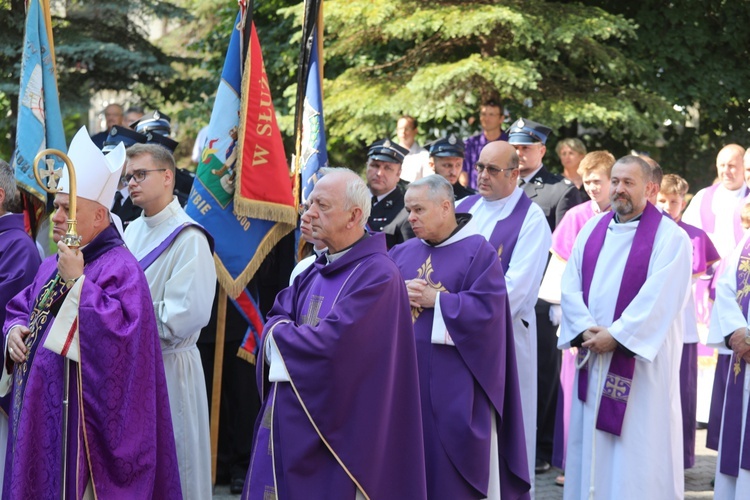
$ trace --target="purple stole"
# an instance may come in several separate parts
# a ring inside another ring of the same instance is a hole
[[[197,227],[205,233],[209,243],[212,253],[214,248],[213,239],[209,233],[204,228],[198,224],[189,222],[184,222],[179,226],[170,234],[155,248],[140,260],[139,263],[143,271],[149,268],[162,253],[167,250],[182,231],[188,227]]]
[[[738,476],[739,468],[750,470],[750,415],[750,411],[747,412],[744,436],[740,439],[742,431],[742,409],[746,362],[740,358],[736,358],[736,354],[732,354],[734,361],[727,380],[725,404],[723,415],[723,431],[721,441],[721,462],[720,473],[736,477]],[[747,265],[750,261],[750,239],[748,239],[743,248],[738,264],[736,275],[737,301],[743,312],[744,317],[747,317],[750,305],[750,270]],[[743,448],[740,456],[740,444]]]
[[[506,218],[498,221],[488,241],[498,252],[504,274],[507,274],[511,257],[526,215],[532,203],[529,197],[523,192],[511,214]],[[466,198],[456,207],[456,212],[464,211],[467,212],[482,196],[477,194]]]
[[[619,319],[622,313],[638,293],[646,280],[651,255],[657,230],[663,216],[653,205],[647,203],[636,231],[626,263],[612,321]],[[615,435],[620,436],[635,367],[635,359],[627,355],[621,349],[616,349],[613,353],[602,394],[596,428]],[[609,212],[599,220],[584,246],[582,269],[582,287],[584,303],[588,306],[590,288],[597,261],[606,237],[608,225],[614,216],[614,212]],[[580,368],[578,383],[578,399],[585,402],[588,385],[588,367]],[[581,348],[578,353],[581,358],[585,357],[587,349]]]

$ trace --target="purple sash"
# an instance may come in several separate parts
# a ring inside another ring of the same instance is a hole
[[[653,205],[647,203],[636,231],[626,263],[614,312],[613,322],[617,320],[638,293],[646,280],[652,251],[657,230],[663,216]],[[615,349],[604,385],[597,421],[597,429],[620,436],[635,367],[635,359],[626,355],[621,349]],[[609,223],[615,215],[613,211],[601,218],[587,240],[584,250],[582,268],[582,287],[584,303],[588,306],[590,288],[597,261],[605,240]],[[588,367],[580,368],[578,384],[578,398],[585,402],[588,383]],[[578,355],[584,352],[588,350],[581,348]]]
[[[203,231],[207,238],[212,252],[214,247],[213,243],[213,239],[209,233],[204,228],[198,224],[190,222],[184,222],[179,226],[169,235],[155,248],[140,260],[139,263],[143,271],[149,268],[162,253],[167,250],[182,231],[188,227],[195,227]]]
[[[511,214],[506,218],[498,221],[488,241],[498,252],[504,274],[507,274],[514,248],[527,213],[532,203],[530,199],[523,191],[518,201]],[[456,212],[465,211],[467,212],[477,201],[482,196],[478,194],[464,198],[456,209]]]
[[[720,472],[734,477],[738,476],[740,466],[746,470],[750,470],[750,411],[747,412],[744,436],[741,441],[740,437],[742,430],[742,406],[746,364],[744,360],[736,358],[734,353],[732,367],[727,379],[725,406],[723,414],[723,429],[721,441],[721,461]],[[750,255],[750,238],[744,246],[740,257],[736,274],[737,301],[743,311],[743,315],[747,317],[750,306]],[[742,453],[740,458],[740,447],[742,443]]]

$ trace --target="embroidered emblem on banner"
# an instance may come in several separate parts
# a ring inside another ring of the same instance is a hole
[[[605,385],[603,391],[603,396],[620,401],[627,402],[631,388],[632,381],[633,380],[610,373],[606,377]]]

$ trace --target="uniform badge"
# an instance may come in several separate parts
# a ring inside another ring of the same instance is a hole
[[[451,135],[448,140],[449,144],[454,145],[456,144],[456,140],[455,136]]]
[[[388,148],[392,147],[391,146],[391,144],[390,140],[386,139],[383,144],[383,147]]]

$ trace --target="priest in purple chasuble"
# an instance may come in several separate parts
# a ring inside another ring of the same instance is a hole
[[[514,147],[502,140],[486,144],[476,164],[479,194],[465,198],[458,204],[457,213],[471,213],[474,232],[483,236],[495,249],[503,269],[511,315],[523,414],[532,498],[534,495],[534,473],[536,446],[538,377],[537,364],[537,335],[535,306],[542,277],[549,253],[551,233],[542,209],[536,204],[517,186],[520,171],[518,157]]]
[[[60,498],[63,461],[68,465],[64,485],[68,498],[182,498],[164,371],[148,284],[135,258],[130,254],[111,221],[109,211],[125,157],[124,147],[115,148],[106,158],[91,141],[85,127],[75,135],[68,152],[76,169],[78,182],[78,232],[82,239],[78,252],[58,242],[58,253],[44,260],[32,283],[9,302],[4,328],[4,359],[0,389],[11,396],[10,426],[2,497],[7,499]],[[68,177],[65,173],[60,182],[61,192],[55,196],[54,237],[57,242],[66,233],[69,204]],[[67,430],[68,446],[63,454],[61,442],[64,356],[70,359],[70,395]]]
[[[17,206],[18,196],[14,172],[7,162],[0,160],[0,329],[4,323],[6,314],[6,306],[11,299],[32,282],[41,262],[40,257],[34,242],[25,230],[23,214],[11,212]],[[7,442],[8,428],[9,396],[0,398],[0,454],[0,487],[1,489],[5,458],[5,448],[3,444]]]
[[[568,210],[552,234],[551,255],[539,293],[540,298],[552,304],[550,308],[551,321],[559,326],[561,315],[560,301],[561,297],[561,283],[562,275],[576,239],[583,226],[593,217],[610,210],[609,192],[611,170],[616,160],[610,152],[604,150],[588,152],[580,162],[578,172],[582,179],[583,185],[589,200]],[[575,377],[575,360],[578,348],[563,350],[560,377],[560,391],[558,392],[552,462],[554,466],[564,470],[567,435],[573,391],[573,381]]]
[[[726,260],[727,270],[718,281],[709,334],[708,345],[717,349],[731,359],[726,381],[724,403],[720,432],[719,455],[717,460],[714,493],[716,499],[746,499],[750,490],[750,414],[748,408],[748,396],[750,392],[750,370],[747,365],[750,361],[750,332],[748,328],[750,313],[750,233],[746,233],[738,246]]]
[[[686,209],[682,218],[684,222],[705,231],[713,242],[722,260],[709,268],[709,272],[696,282],[695,299],[697,318],[704,326],[709,324],[715,293],[715,286],[725,267],[723,259],[727,258],[740,241],[743,233],[742,225],[737,213],[744,204],[744,200],[750,191],[747,186],[743,174],[743,156],[746,150],[738,144],[728,144],[721,149],[717,155],[715,164],[718,182],[697,192]],[[721,426],[725,377],[731,362],[729,355],[719,353],[715,366],[708,421],[707,439],[706,446],[718,451],[719,441],[719,431]]]
[[[501,266],[495,250],[471,226],[471,215],[465,214],[455,215],[452,185],[439,175],[432,175],[411,183],[404,197],[410,223],[417,237],[393,248],[390,253],[407,282],[418,353],[428,495],[432,499],[494,499],[529,498],[530,486],[509,304]]]
[[[348,169],[325,169],[312,192],[302,218],[311,230],[311,237],[325,244],[329,249],[277,296],[264,330],[258,360],[258,381],[263,403],[255,428],[254,447],[243,493],[245,499],[277,498],[282,499],[426,499],[425,463],[416,350],[406,287],[395,263],[388,257],[384,235],[364,232],[371,205],[370,193],[361,178]]]
[[[682,436],[680,420],[679,372],[682,348],[681,313],[691,276],[691,245],[685,232],[647,201],[646,194],[651,175],[649,165],[638,157],[626,156],[615,162],[611,176],[610,199],[613,211],[594,217],[581,229],[562,277],[562,319],[559,345],[561,349],[579,346],[566,459],[564,499],[581,499],[681,498],[684,494]]]

